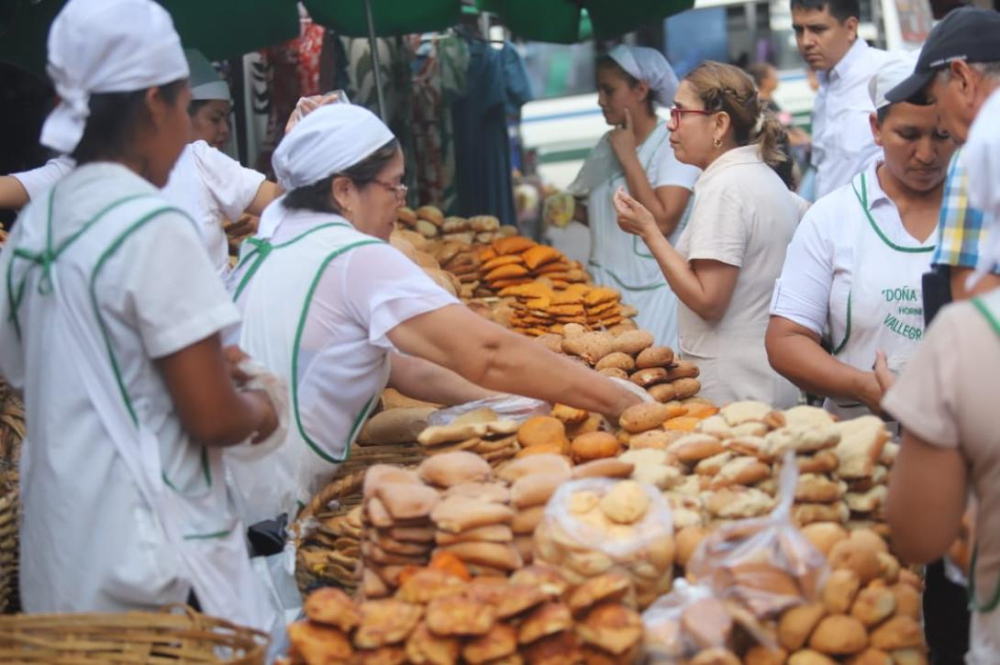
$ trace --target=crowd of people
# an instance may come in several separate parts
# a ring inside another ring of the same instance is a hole
[[[565,404],[615,418],[640,399],[631,389],[472,313],[388,242],[405,195],[401,146],[382,120],[360,106],[312,103],[290,125],[272,160],[277,183],[223,155],[230,91],[203,55],[183,50],[168,13],[153,0],[69,0],[51,25],[47,67],[61,101],[45,122],[40,142],[61,155],[36,171],[0,178],[0,207],[24,208],[0,257],[6,288],[0,303],[0,376],[24,393],[28,434],[22,461],[21,597],[26,612],[115,611],[187,602],[242,624],[278,632],[297,601],[281,591],[289,585],[288,569],[250,558],[245,527],[293,515],[332,477],[387,384],[416,399],[454,405],[506,392]],[[898,423],[903,448],[892,476],[888,513],[895,548],[910,562],[939,561],[954,539],[972,496],[978,541],[969,581],[972,628],[939,630],[965,606],[933,601],[950,593],[940,563],[928,571],[927,639],[939,655],[955,648],[981,664],[1000,657],[1000,532],[991,528],[1000,498],[1000,437],[989,409],[1000,374],[1000,146],[1000,13],[957,8],[935,27],[919,55],[879,52],[858,36],[858,0],[790,0],[801,55],[820,80],[811,135],[819,198],[812,206],[790,189],[790,145],[799,141],[776,114],[763,67],[752,77],[734,66],[706,61],[679,80],[662,54],[649,48],[617,46],[598,62],[596,86],[609,130],[570,187],[575,218],[588,224],[594,241],[589,271],[639,309],[639,324],[702,369],[703,395],[718,403],[756,399],[784,409],[812,396],[842,420],[873,413]],[[222,218],[239,220],[245,212],[261,216],[232,271]],[[657,106],[669,107],[669,122],[659,120]]]

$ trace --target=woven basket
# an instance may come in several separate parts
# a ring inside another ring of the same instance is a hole
[[[18,571],[19,543],[18,539],[19,487],[18,464],[25,431],[24,408],[21,399],[0,380],[0,613],[10,613],[19,610]]]
[[[169,606],[159,613],[133,612],[114,614],[86,613],[82,614],[22,615],[0,617],[0,662],[39,663],[175,663],[179,662],[212,663],[261,664],[265,662],[270,640],[264,633],[200,614],[184,606]]]
[[[299,590],[304,595],[313,589],[324,586],[337,586],[352,594],[357,589],[357,581],[353,575],[345,576],[343,568],[349,563],[335,554],[336,548],[318,533],[296,540],[296,580]],[[361,469],[339,477],[319,492],[299,515],[300,520],[314,518],[322,522],[331,518],[344,515],[361,502],[365,470]]]

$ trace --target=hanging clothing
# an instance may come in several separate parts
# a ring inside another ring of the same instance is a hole
[[[635,320],[640,328],[650,331],[659,344],[677,348],[677,298],[668,285],[658,264],[639,237],[626,233],[619,227],[612,197],[619,187],[626,186],[625,175],[609,143],[609,134],[605,134],[591,153],[574,182],[569,186],[568,191],[578,197],[586,196],[588,201],[588,217],[591,245],[588,268],[595,282],[621,291],[624,302],[635,306],[639,312]],[[698,168],[678,162],[674,155],[665,123],[660,123],[636,149],[638,158],[653,189],[670,186],[692,190],[700,172]],[[672,245],[679,238],[686,221],[686,214],[670,238]]]
[[[719,320],[708,322],[681,302],[679,308],[679,345],[681,357],[694,362],[701,368],[702,395],[719,404],[744,400],[760,400],[782,409],[798,403],[799,390],[770,367],[764,345],[773,288],[801,214],[798,201],[761,157],[757,146],[751,145],[729,150],[713,162],[702,174],[697,182],[689,222],[675,247],[689,261],[701,259],[717,261],[740,269],[729,307]]]
[[[278,619],[250,567],[242,525],[230,501],[224,478],[222,449],[201,446],[186,434],[155,360],[187,348],[237,321],[238,315],[207,259],[192,220],[165,201],[151,184],[119,164],[97,163],[81,166],[24,211],[0,257],[0,270],[19,296],[0,299],[0,371],[13,386],[24,390],[28,429],[21,464],[23,518],[19,529],[23,556],[20,564],[21,599],[28,612],[154,611],[168,603],[185,603],[193,591],[206,613],[269,631]]]
[[[818,201],[806,215],[789,247],[782,273],[775,287],[770,313],[800,324],[821,336],[828,331],[834,355],[839,360],[862,371],[872,371],[878,348],[886,352],[890,370],[897,374],[903,370],[921,342],[924,330],[922,275],[930,269],[936,239],[934,234],[922,241],[913,238],[905,228],[896,205],[880,187],[876,163],[856,176],[851,183]],[[827,398],[824,407],[843,420],[870,414],[868,408],[856,402],[835,402]]]
[[[468,83],[466,97],[454,102],[451,109],[454,117],[456,163],[460,166],[457,172],[458,214],[466,217],[488,214],[498,217],[503,225],[516,225],[517,216],[513,197],[511,156],[506,117],[508,99],[516,103],[523,98],[508,93],[508,84],[505,74],[505,56],[484,41],[472,40],[469,44],[469,64],[466,78]],[[505,45],[504,49],[514,50],[512,46]],[[524,86],[517,85],[516,88],[523,91]]]
[[[457,303],[399,251],[384,242],[359,232],[340,216],[287,209],[270,237],[261,235],[245,244],[240,263],[229,282],[244,319],[241,328],[228,337],[290,383],[293,425],[285,445],[261,463],[231,465],[233,478],[246,507],[244,517],[250,523],[286,512],[291,516],[326,484],[349,454],[354,439],[388,381],[391,330],[413,317]],[[265,217],[273,217],[272,206],[284,206],[280,198],[265,211]]]
[[[415,53],[413,81],[412,127],[415,152],[420,156],[421,166],[416,173],[416,201],[436,204],[448,215],[455,214],[457,202],[454,124],[451,103],[466,94],[466,72],[470,55],[466,42],[457,36],[446,36],[422,42],[422,36],[414,35],[412,39]]]
[[[228,240],[223,225],[223,219],[236,220],[243,214],[253,201],[265,179],[262,173],[244,167],[237,161],[202,141],[196,141],[185,146],[172,171],[167,184],[162,190],[163,196],[189,213],[196,222],[213,265],[219,275],[224,277],[230,269]]]

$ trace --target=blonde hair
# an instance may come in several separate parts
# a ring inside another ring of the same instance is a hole
[[[780,146],[786,135],[785,129],[775,115],[767,109],[767,102],[759,97],[757,88],[748,74],[734,66],[712,61],[707,61],[690,72],[685,79],[695,90],[707,111],[726,112],[730,119],[735,142],[738,146],[759,145],[763,160],[772,167],[788,160]]]

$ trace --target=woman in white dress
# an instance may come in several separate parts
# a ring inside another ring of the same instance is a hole
[[[49,38],[49,69],[61,101],[46,121],[40,141],[49,148],[72,155],[79,166],[23,212],[0,256],[0,271],[8,286],[0,302],[0,374],[25,395],[27,432],[21,463],[22,498],[20,592],[27,613],[146,610],[196,600],[205,612],[268,631],[279,618],[250,566],[244,532],[226,488],[222,448],[270,436],[278,425],[278,413],[267,391],[246,389],[236,364],[243,354],[222,347],[220,331],[239,317],[207,258],[193,221],[159,194],[189,137],[187,65],[169,14],[152,0],[69,0],[53,22]]]
[[[671,105],[678,83],[677,78],[664,56],[654,49],[619,45],[598,62],[597,76],[598,100],[607,123],[615,127],[601,138],[568,191],[587,202],[576,205],[575,218],[589,226],[591,241],[588,269],[596,282],[622,292],[623,301],[638,308],[637,324],[655,335],[658,344],[677,347],[677,299],[664,279],[655,260],[636,238],[621,232],[611,197],[619,187],[624,187],[653,214],[658,232],[675,240],[682,228],[692,189],[699,172],[697,168],[677,162],[665,124],[656,114],[656,107]]]
[[[675,246],[659,232],[652,213],[622,190],[614,198],[622,228],[642,238],[680,302],[679,315],[680,355],[701,367],[702,394],[718,403],[754,399],[785,409],[798,401],[798,390],[769,366],[763,343],[773,285],[800,217],[800,203],[769,165],[785,159],[778,146],[783,129],[759,97],[752,80],[741,69],[709,61],[689,73],[678,89],[671,112],[670,139],[678,160],[701,168],[689,221]]]
[[[941,132],[934,107],[901,103],[889,104],[884,94],[913,72],[913,58],[899,57],[890,60],[873,78],[869,89],[877,112],[871,115],[873,140],[884,150],[884,158],[855,176],[851,183],[818,200],[805,216],[791,244],[774,293],[766,346],[772,366],[801,388],[826,399],[824,407],[843,420],[878,412],[885,385],[906,366],[922,340],[924,329],[922,275],[930,270],[947,168],[956,145],[947,133]],[[830,352],[820,345],[824,335],[828,336]],[[882,381],[875,372],[877,359]]]

